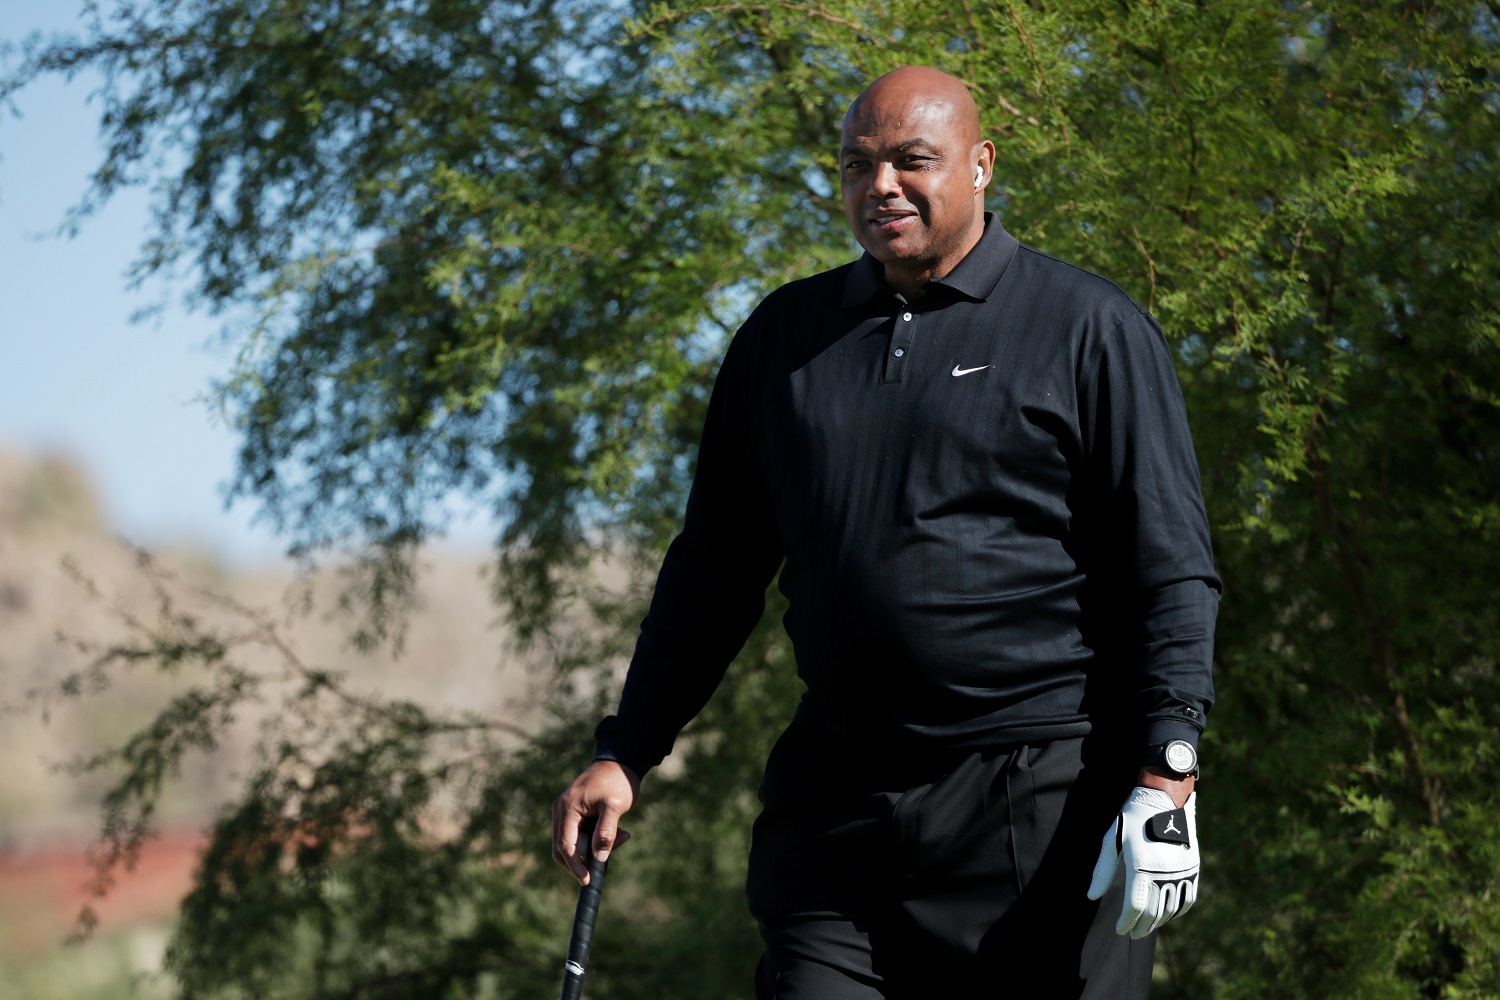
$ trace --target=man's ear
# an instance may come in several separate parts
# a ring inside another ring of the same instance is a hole
[[[992,169],[996,155],[995,147],[990,141],[984,140],[979,145],[977,150],[978,158],[975,169],[975,180],[974,187],[977,192],[985,185],[985,177]]]

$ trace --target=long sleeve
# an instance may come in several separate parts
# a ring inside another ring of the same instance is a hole
[[[1086,375],[1080,402],[1100,527],[1095,548],[1108,586],[1109,615],[1119,632],[1120,652],[1127,675],[1121,679],[1122,693],[1133,700],[1143,723],[1142,740],[1146,745],[1180,739],[1196,744],[1214,696],[1211,672],[1214,626],[1221,585],[1213,566],[1207,519],[1181,391],[1165,339],[1150,315],[1135,310],[1104,335]]]
[[[771,508],[751,440],[746,382],[752,319],[730,345],[710,400],[682,530],[668,549],[626,678],[617,714],[606,718],[596,730],[597,758],[617,760],[642,775],[669,754],[678,732],[703,708],[764,610],[765,591],[782,557]]]

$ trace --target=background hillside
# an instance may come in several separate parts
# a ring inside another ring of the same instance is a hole
[[[182,779],[169,785],[156,823],[164,833],[101,906],[98,939],[80,949],[59,950],[87,896],[87,848],[99,830],[99,796],[108,774],[73,776],[59,771],[60,764],[98,752],[139,728],[174,690],[172,680],[151,669],[130,670],[104,690],[86,681],[77,697],[39,701],[35,695],[87,670],[95,655],[81,644],[114,642],[124,633],[121,612],[148,619],[158,611],[152,580],[134,549],[111,533],[86,470],[63,458],[0,450],[0,706],[0,904],[0,998],[99,997],[124,986],[115,977],[126,968],[139,972],[156,968],[166,936],[163,926],[184,894],[202,834],[244,763],[259,720],[241,717],[216,752],[186,761]],[[286,621],[286,634],[304,663],[348,672],[350,689],[380,692],[428,706],[466,708],[527,726],[533,675],[507,646],[509,636],[490,599],[481,559],[451,552],[427,557],[421,566],[419,596],[401,656],[383,650],[360,652],[348,641],[352,622],[336,610],[337,572],[309,581],[288,568],[238,572],[187,548],[157,552],[158,566],[189,588],[203,587]],[[268,651],[249,649],[245,659],[269,661]],[[194,613],[224,615],[206,603]]]

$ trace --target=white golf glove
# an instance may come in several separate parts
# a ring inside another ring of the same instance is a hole
[[[1105,836],[1087,897],[1098,900],[1110,889],[1122,860],[1127,885],[1116,933],[1140,939],[1194,905],[1201,862],[1196,830],[1196,791],[1190,795],[1183,808],[1177,808],[1166,791],[1140,786],[1134,789]]]

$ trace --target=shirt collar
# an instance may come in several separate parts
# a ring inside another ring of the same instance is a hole
[[[1020,245],[1018,240],[1007,232],[991,212],[984,212],[985,228],[980,240],[948,275],[932,280],[927,284],[944,286],[962,297],[975,301],[985,301],[995,289]],[[864,304],[885,287],[882,265],[866,251],[846,275],[841,306],[848,308]]]

